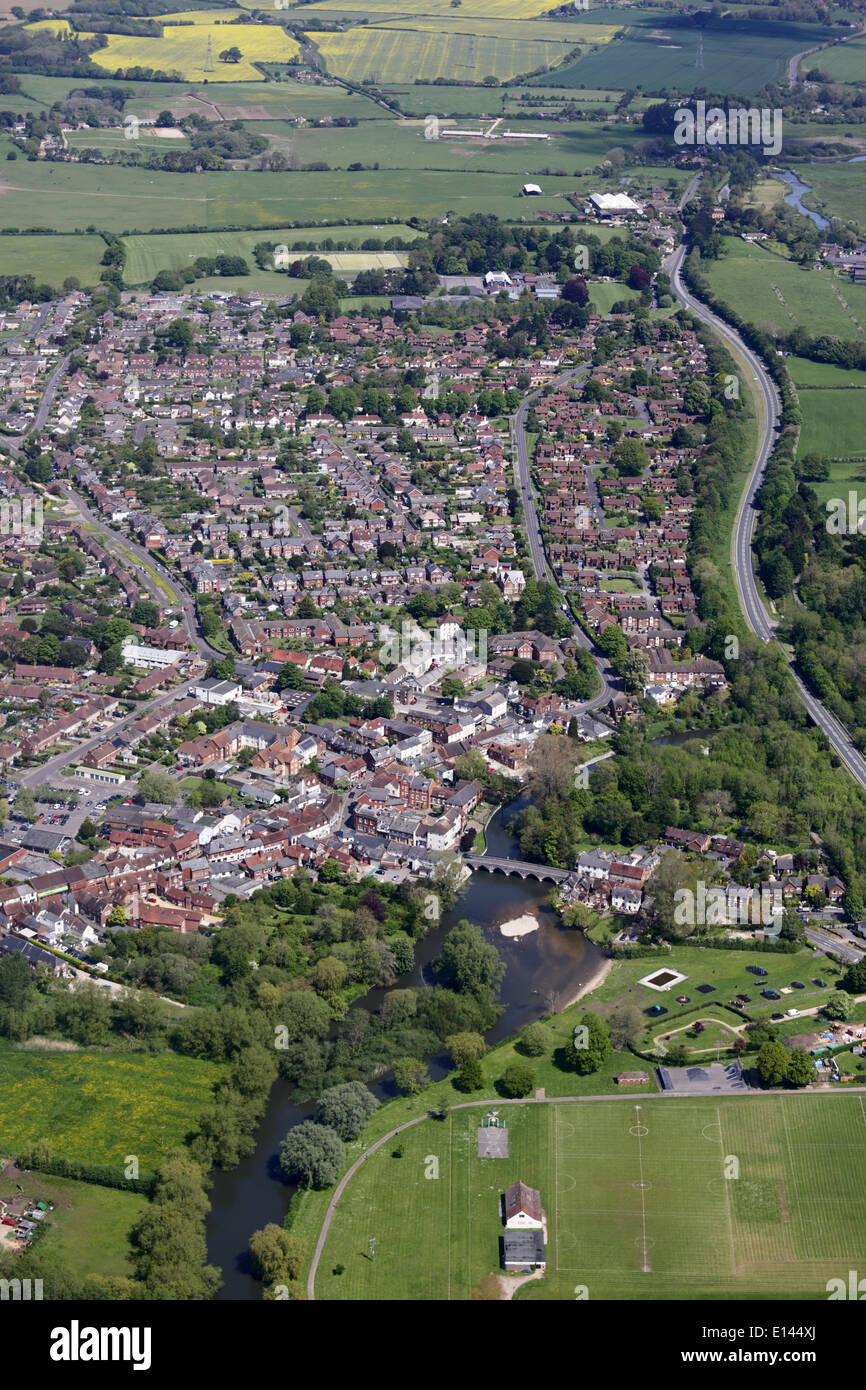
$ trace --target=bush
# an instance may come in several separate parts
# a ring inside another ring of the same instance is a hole
[[[551,1044],[551,1036],[543,1024],[536,1022],[527,1026],[520,1035],[518,1046],[519,1050],[526,1056],[537,1057],[542,1056],[550,1050]]]
[[[462,1092],[466,1093],[483,1089],[485,1085],[485,1077],[480,1062],[476,1059],[470,1059],[456,1075],[453,1081],[455,1088]]]
[[[500,1089],[507,1096],[513,1098],[521,1098],[527,1096],[535,1086],[535,1075],[531,1067],[521,1062],[512,1062],[506,1069],[500,1081]]]

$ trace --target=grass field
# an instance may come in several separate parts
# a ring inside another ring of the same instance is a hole
[[[59,288],[66,277],[75,275],[84,287],[94,285],[100,280],[100,262],[106,245],[100,237],[93,235],[65,236],[4,236],[0,242],[0,257],[4,274],[33,274],[37,281],[47,283]]]
[[[394,1141],[386,1142],[353,1177],[342,1198],[329,1233],[316,1282],[317,1299],[466,1300],[484,1276],[499,1269],[500,1193],[518,1178],[540,1191],[548,1225],[546,1278],[525,1285],[520,1297],[558,1299],[826,1298],[826,1281],[856,1266],[866,1239],[866,1192],[859,1176],[859,1160],[866,1157],[866,1115],[859,1095],[779,1096],[711,1099],[630,1100],[503,1107],[510,1155],[505,1159],[478,1159],[475,1139],[483,1109],[453,1111],[445,1122],[424,1121],[403,1133],[404,1157],[393,1158]],[[376,1259],[368,1258],[369,1236],[376,1235]]]
[[[836,82],[862,84],[866,79],[866,38],[858,37],[827,49],[805,61],[806,68],[815,65],[828,74],[831,80]]]
[[[853,284],[848,278],[835,275],[829,268],[805,269],[738,239],[728,239],[726,253],[719,261],[705,262],[702,269],[717,295],[751,322],[766,324],[777,332],[786,334],[799,325],[807,325],[813,334],[827,333],[847,338],[866,338],[866,287]]]
[[[828,218],[838,217],[844,224],[851,226],[859,236],[866,236],[866,165],[859,162],[790,164],[793,171],[813,189],[803,197],[804,203]]]
[[[644,15],[602,9],[588,13],[587,22],[603,24],[618,13],[630,25],[624,35],[580,58],[577,62],[540,81],[540,85],[552,84],[625,89],[636,87],[647,92],[689,93],[696,89],[745,96],[758,92],[763,86],[784,76],[789,57],[833,34],[823,26],[780,23],[737,17],[703,29],[703,68],[696,68],[697,30],[691,16],[668,15],[657,11]],[[577,14],[573,22],[579,31],[584,23]]]
[[[0,1051],[0,1092],[3,1098],[2,1141],[5,1152],[13,1154],[35,1140],[47,1139],[58,1155],[75,1160],[122,1167],[127,1155],[137,1155],[142,1173],[151,1171],[162,1149],[182,1142],[194,1128],[197,1115],[209,1103],[212,1086],[222,1071],[214,1064],[169,1053],[151,1056],[88,1052],[41,1053],[5,1050]]]
[[[344,116],[362,121],[373,118],[381,120],[385,114],[382,108],[369,98],[329,83],[318,85],[300,83],[292,78],[282,77],[277,81],[224,83],[215,91],[203,83],[133,84],[137,94],[126,102],[124,111],[152,121],[163,108],[168,107],[178,116],[195,111],[210,118],[262,120],[299,117],[310,120],[328,116],[334,119]]]
[[[341,0],[336,4],[321,0],[317,4],[288,6],[295,20],[298,10],[302,16],[324,12],[330,14],[392,14],[399,17],[452,16],[451,0],[408,0],[404,5],[395,0]],[[548,0],[464,0],[460,8],[460,19],[476,14],[485,20],[495,19],[512,20],[535,18],[556,7]],[[253,0],[242,8],[257,8]]]
[[[95,63],[111,72],[128,67],[148,66],[187,80],[207,81],[209,85],[216,83],[263,80],[263,75],[254,64],[258,62],[286,63],[298,57],[300,50],[298,43],[277,26],[208,24],[165,25],[161,38],[138,37],[124,34],[108,35],[108,46],[92,54]],[[220,61],[219,53],[236,45],[244,56],[237,63]],[[214,70],[209,72],[205,67],[209,37],[213,48]]]
[[[818,452],[840,462],[831,463],[830,478],[823,482],[811,483],[820,500],[847,495],[848,489],[862,490],[864,471],[863,462],[845,462],[846,456],[863,457],[866,453],[866,391],[832,390],[800,390],[800,398],[803,420],[798,452],[801,457],[810,452]]]
[[[34,1199],[54,1202],[56,1210],[48,1215],[49,1228],[39,1244],[40,1257],[50,1266],[56,1256],[59,1264],[73,1276],[81,1277],[94,1272],[106,1277],[131,1275],[129,1232],[147,1205],[147,1198],[138,1194],[33,1172],[22,1179],[26,1195]],[[20,1178],[0,1173],[0,1197],[18,1195],[17,1184]]]
[[[131,285],[148,282],[163,268],[182,268],[199,256],[214,256],[222,253],[247,257],[253,269],[252,248],[263,239],[292,247],[300,242],[345,242],[357,247],[366,239],[376,237],[384,241],[393,235],[413,240],[421,234],[405,225],[370,224],[366,226],[292,229],[288,228],[270,228],[265,235],[261,230],[242,232],[210,232],[130,236],[125,239],[127,254],[125,281]],[[285,275],[277,277],[285,288]]]

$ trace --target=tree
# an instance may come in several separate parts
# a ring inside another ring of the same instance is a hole
[[[573,1038],[560,1052],[560,1059],[564,1068],[585,1075],[595,1072],[613,1052],[609,1031],[605,1023],[598,1015],[587,1012],[580,1019]]]
[[[137,784],[137,798],[144,802],[173,805],[178,797],[178,787],[168,772],[155,768],[142,774]]]
[[[242,58],[242,53],[238,47],[233,45],[229,48],[221,51],[218,56],[220,61],[227,63],[238,63]]]
[[[15,812],[18,817],[30,821],[35,821],[38,813],[35,799],[31,790],[26,787],[20,787],[15,800]]]
[[[572,741],[557,735],[546,734],[536,739],[529,760],[529,790],[537,801],[544,802],[564,796],[573,788],[574,772],[578,757]]]
[[[839,983],[839,988],[850,994],[856,995],[866,993],[866,959],[862,959],[849,965]]]
[[[528,1056],[536,1057],[544,1055],[549,1052],[551,1045],[551,1038],[548,1029],[538,1022],[531,1023],[521,1032],[518,1045],[521,1052]]]
[[[823,1013],[832,1020],[847,1021],[851,1016],[856,1006],[852,995],[841,990],[837,990],[830,994],[823,1007]]]
[[[107,925],[115,927],[125,927],[127,924],[127,914],[126,909],[122,905],[118,904],[110,912],[107,919]]]
[[[319,960],[310,972],[309,978],[315,990],[324,997],[333,1000],[342,988],[346,980],[347,968],[344,962],[332,956],[328,956]]]
[[[402,1057],[394,1061],[393,1068],[394,1081],[398,1088],[411,1094],[416,1094],[430,1083],[430,1077],[426,1067],[421,1060],[411,1057]]]
[[[498,989],[505,967],[496,948],[485,941],[480,927],[463,919],[448,934],[443,944],[442,954],[435,967],[443,982],[458,993],[466,993],[482,998],[491,998]]]
[[[808,1052],[802,1048],[796,1047],[789,1050],[787,1073],[787,1079],[790,1085],[800,1087],[807,1085],[815,1078],[814,1063]]]
[[[757,1059],[757,1070],[762,1082],[767,1086],[781,1085],[788,1077],[789,1053],[787,1048],[777,1040],[771,1039],[762,1046]]]
[[[479,1061],[486,1051],[486,1045],[481,1034],[469,1031],[450,1035],[445,1040],[445,1046],[455,1066],[459,1069],[464,1068],[469,1061]]]
[[[367,1121],[380,1103],[360,1081],[352,1081],[326,1089],[320,1097],[316,1109],[316,1120],[320,1123],[329,1126],[347,1143],[358,1138]]]
[[[633,694],[638,693],[643,689],[648,680],[650,669],[649,657],[645,651],[636,647],[628,653],[621,664],[621,673],[623,677],[626,691]]]
[[[454,1086],[460,1091],[466,1093],[483,1089],[486,1083],[484,1073],[480,1061],[476,1059],[468,1059],[456,1076],[453,1081]]]
[[[309,1121],[305,1121],[290,1130],[280,1146],[279,1157],[280,1165],[287,1178],[299,1180],[308,1187],[319,1189],[330,1186],[336,1181],[345,1163],[345,1152],[343,1144],[337,1132],[328,1126]]]
[[[644,1028],[644,1020],[640,1010],[635,1004],[621,1003],[612,1013],[609,1019],[609,1027],[611,1042],[616,1051],[624,1047],[633,1047],[637,1045],[643,1036]]]
[[[649,464],[649,457],[645,446],[642,441],[630,438],[626,438],[619,441],[611,452],[610,462],[617,470],[619,476],[640,476]]]
[[[306,1246],[304,1241],[274,1223],[270,1223],[251,1236],[249,1244],[251,1273],[266,1284],[286,1283],[299,1278],[303,1268]]]
[[[516,1061],[509,1064],[501,1079],[500,1088],[507,1097],[518,1098],[526,1097],[535,1085],[535,1074],[530,1066],[523,1062]]]

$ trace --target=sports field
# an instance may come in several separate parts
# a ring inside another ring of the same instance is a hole
[[[359,248],[364,239],[376,238],[384,242],[395,236],[412,240],[421,234],[405,225],[372,224],[367,226],[290,229],[280,228],[243,232],[211,232],[132,236],[125,239],[127,254],[125,281],[131,285],[149,282],[162,269],[181,269],[197,257],[211,257],[221,254],[246,256],[253,271],[252,251],[255,245],[263,240],[292,247],[300,242],[319,243],[325,241]],[[379,257],[393,253],[362,253],[370,265],[377,264]],[[286,292],[286,280],[284,276],[279,278],[282,288]],[[327,252],[332,262],[340,253]],[[301,251],[299,256],[312,253]]]
[[[479,1159],[476,1134],[484,1108],[453,1111],[445,1122],[424,1121],[400,1135],[405,1154],[393,1157],[396,1140],[386,1142],[352,1178],[335,1213],[315,1283],[319,1299],[466,1300],[484,1276],[499,1269],[500,1193],[518,1179],[539,1190],[547,1220],[547,1277],[525,1285],[520,1297],[566,1300],[826,1298],[826,1282],[857,1266],[866,1242],[866,1193],[859,1166],[866,1157],[866,1114],[860,1095],[783,1095],[731,1098],[610,1100],[501,1107],[509,1133],[507,1159]],[[369,1257],[369,1238],[376,1238],[375,1259]]]

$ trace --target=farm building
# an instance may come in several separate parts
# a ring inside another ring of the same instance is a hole
[[[522,191],[524,196],[535,196],[540,195],[542,190],[537,184],[532,183],[528,183],[523,185]]]
[[[588,200],[590,211],[602,216],[615,216],[629,213],[640,214],[643,210],[641,206],[626,194],[602,194],[591,194]]]

